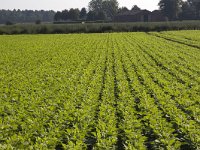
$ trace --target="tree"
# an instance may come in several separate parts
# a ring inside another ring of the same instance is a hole
[[[105,12],[105,15],[110,19],[111,19],[116,15],[118,11],[119,3],[118,4],[117,0],[104,0],[102,4],[103,12]]]
[[[118,9],[118,13],[121,13],[129,11],[130,10],[126,7],[122,7]]]
[[[80,12],[80,19],[86,19],[87,15],[87,13],[86,8],[82,8]]]
[[[180,19],[183,20],[192,20],[196,19],[195,10],[195,8],[187,1],[183,1],[185,2],[182,2],[181,12],[180,15]]]
[[[106,13],[104,11],[100,11],[100,13],[99,11],[96,17],[97,20],[106,20],[107,18]]]
[[[43,22],[52,22],[54,19],[56,13],[55,12],[50,10],[51,11],[37,10],[33,11],[33,10],[19,10],[13,9],[15,10],[0,10],[0,22],[1,24],[5,24],[8,20],[9,21],[13,23],[35,23],[36,20],[41,20]]]
[[[195,17],[196,19],[200,19],[200,0],[188,0],[189,3],[192,8],[193,6],[193,8],[195,12]]]
[[[62,13],[59,11],[55,14],[54,19],[56,21],[60,21],[62,17]]]
[[[68,20],[69,18],[69,11],[67,10],[63,10],[61,14],[61,20]]]
[[[134,5],[131,10],[134,11],[140,11],[142,9],[140,8],[136,5]]]
[[[68,17],[70,20],[78,20],[79,18],[79,16],[80,12],[78,8],[74,9],[72,8],[69,10]]]
[[[103,0],[91,0],[89,3],[89,11],[99,12],[102,11],[103,7],[102,8],[103,4],[102,6],[103,2]]]
[[[111,19],[117,14],[118,10],[118,5],[119,5],[117,1],[118,0],[91,0],[89,3],[89,9],[90,11],[94,11],[97,14],[101,14],[102,16],[104,12],[105,14],[105,16],[110,19]]]
[[[169,20],[174,20],[178,19],[178,14],[180,13],[181,5],[181,0],[160,0],[159,4],[158,4],[160,8],[160,9],[165,16],[168,17]]]
[[[87,15],[87,20],[90,21],[94,21],[96,18],[96,13],[93,11],[89,11]]]

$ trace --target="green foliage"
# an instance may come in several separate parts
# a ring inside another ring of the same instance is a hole
[[[10,21],[6,21],[5,25],[12,25],[14,24]]]
[[[118,0],[91,0],[89,3],[89,10],[96,13],[97,14],[101,13],[105,13],[105,14],[108,18],[110,20],[117,14],[118,10],[118,5],[119,5],[117,1]],[[98,15],[97,18],[94,20],[98,20]],[[106,18],[103,19],[106,20]]]
[[[200,66],[200,46],[199,42],[200,38],[200,31],[186,31],[154,32],[145,33],[143,32],[137,33],[106,33],[102,34],[36,35],[4,35],[0,36],[0,137],[0,149],[4,150],[11,149],[102,149],[125,149],[129,150],[164,149],[169,150],[190,149],[195,150],[200,148],[200,127],[199,129],[200,115],[199,105],[200,99],[200,78],[199,74]],[[40,32],[49,32],[50,28],[46,28],[47,26],[38,25],[40,27]]]
[[[168,17],[169,20],[177,20],[178,18],[178,16],[181,10],[180,7],[181,9],[181,2],[183,1],[179,0],[160,0],[159,4],[158,4],[160,8],[160,9],[166,17]]]
[[[0,34],[42,34],[40,33],[49,34],[56,34],[61,33],[65,34],[72,33],[94,33],[115,32],[139,32],[144,31],[142,32],[157,31],[179,30],[199,30],[200,28],[200,21],[188,21],[166,22],[149,22],[143,23],[139,22],[135,23],[107,23],[103,21],[99,20],[101,21],[96,21],[94,22],[90,21],[83,24],[81,20],[81,22],[71,22],[66,23],[60,22],[55,22],[55,24],[44,24],[44,23],[40,25],[30,24],[19,24],[7,26],[0,26]],[[93,20],[96,14],[92,14],[94,13],[92,12],[87,13],[92,15],[87,19],[89,20]]]
[[[41,10],[19,10],[13,9],[15,10],[9,10],[1,9],[0,12],[0,24],[4,24],[8,21],[15,23],[33,23],[37,20],[41,20],[43,22],[52,22],[54,19],[55,12],[51,10],[47,11]]]
[[[80,12],[80,17],[79,15],[80,19],[85,20],[86,20],[87,16],[87,13],[86,8],[82,8]]]
[[[37,20],[36,19],[35,24],[41,24],[41,20]]]

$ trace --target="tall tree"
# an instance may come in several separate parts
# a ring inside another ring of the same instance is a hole
[[[118,13],[121,13],[129,11],[130,10],[126,7],[122,7],[118,9]]]
[[[196,18],[195,8],[187,1],[183,1],[182,4],[180,16],[181,21],[182,20],[195,20]]]
[[[192,8],[193,7],[195,10],[195,17],[196,19],[200,19],[200,0],[188,0],[188,1]]]
[[[89,11],[87,15],[87,19],[88,21],[92,21],[96,20],[96,13],[93,11]]]
[[[104,14],[110,19],[111,19],[117,14],[118,10],[119,4],[117,0],[104,0],[102,4],[103,11],[102,9],[102,11],[106,13]]]
[[[136,5],[134,5],[131,10],[136,11],[140,11],[142,9],[140,8]]]
[[[55,14],[54,19],[56,21],[60,21],[62,17],[62,12],[59,11]]]
[[[80,12],[80,19],[86,19],[87,15],[87,13],[86,8],[82,8]]]
[[[63,10],[61,16],[61,20],[68,20],[69,18],[69,11],[67,10]]]
[[[78,20],[79,19],[79,15],[80,11],[77,7],[76,9],[71,8],[68,13],[68,16],[70,20]]]
[[[117,1],[118,0],[91,0],[89,3],[89,9],[90,11],[94,11],[97,14],[101,14],[101,15],[105,14],[106,17],[110,19],[111,19],[117,14],[118,10],[118,5],[119,5]]]
[[[102,11],[103,7],[102,8],[103,4],[103,0],[92,0],[89,2],[89,6],[87,7],[89,7],[89,11],[93,11],[98,12]]]
[[[96,17],[97,20],[106,20],[107,18],[106,13],[104,11],[100,11],[100,13],[99,11]]]
[[[7,22],[18,23],[35,23],[36,20],[41,20],[43,22],[52,22],[54,20],[55,12],[50,10],[50,11],[38,10],[32,11],[34,10],[17,10],[13,9],[15,10],[0,10],[0,24],[3,24]]]
[[[174,20],[178,19],[178,14],[180,13],[181,5],[181,0],[160,0],[159,4],[158,4],[160,8],[160,9],[166,17],[168,17],[169,20]]]

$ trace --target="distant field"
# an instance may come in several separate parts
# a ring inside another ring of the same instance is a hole
[[[172,32],[126,33],[82,34],[54,35],[4,35],[0,36],[0,129],[0,150],[13,149],[55,149],[59,150],[66,149],[78,150],[83,149],[116,149],[120,150],[127,149],[139,150],[152,149],[161,149],[176,150],[180,149],[195,150],[200,149],[200,111],[199,107],[200,101],[200,31],[170,31]]]
[[[0,34],[55,34],[59,33],[63,34],[70,33],[96,33],[117,32],[134,32],[138,31],[143,32],[156,31],[160,31],[181,30],[200,30],[200,21],[176,21],[172,22],[148,22],[118,23],[90,23],[92,22],[86,23],[66,23],[56,24],[46,23],[37,25],[35,24],[24,24],[8,25],[4,25],[0,26]]]

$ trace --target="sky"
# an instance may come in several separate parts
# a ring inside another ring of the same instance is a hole
[[[57,11],[72,8],[78,8],[87,7],[90,0],[0,0],[0,9],[20,9],[25,10],[23,9],[40,10],[53,10]],[[129,9],[132,8],[133,5],[137,5],[141,8],[144,9],[153,10],[158,9],[158,4],[159,0],[118,0],[120,8],[121,6],[125,6],[129,8]]]

